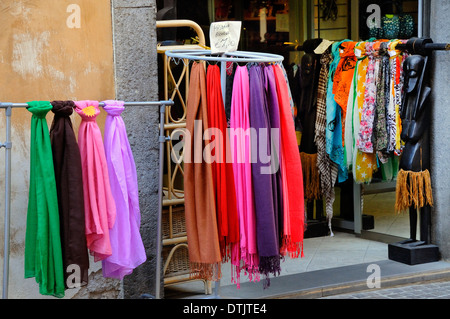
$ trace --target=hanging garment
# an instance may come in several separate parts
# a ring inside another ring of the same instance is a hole
[[[227,128],[227,123],[222,93],[220,69],[218,65],[209,65],[207,71],[207,92],[208,118],[209,130],[212,130],[210,138],[214,137],[209,145],[212,145],[210,151],[214,150],[214,154],[210,154],[214,157],[211,164],[213,179],[213,184],[216,207],[219,239],[222,258],[223,262],[231,261],[231,275],[232,282],[237,284],[240,288],[240,261],[239,224],[236,199],[236,193],[231,156],[230,143]]]
[[[272,154],[270,118],[267,100],[264,90],[264,75],[261,66],[257,65],[252,65],[249,70],[250,91],[249,104],[249,111],[250,125],[257,135],[257,142],[252,144],[252,169],[253,191],[255,207],[257,244],[259,259],[259,272],[264,275],[266,279],[264,282],[265,287],[270,286],[269,274],[276,275],[280,273],[280,255],[278,237],[278,228],[277,224],[278,218],[273,195],[277,194],[277,190],[273,188],[276,177],[274,168],[279,169],[272,166]]]
[[[108,169],[108,173],[112,195],[114,199],[116,210],[116,220],[109,232],[112,254],[102,261],[102,269],[104,277],[116,278],[122,280],[124,276],[131,274],[135,268],[145,262],[146,258],[145,250],[140,233],[140,225],[141,217],[140,213],[137,174],[133,154],[129,143],[125,124],[121,115],[124,109],[124,102],[107,100],[104,104],[103,108],[107,113],[104,130],[104,142],[105,156]]]
[[[206,77],[204,65],[195,61],[192,66],[186,115],[186,130],[188,134],[185,139],[184,154],[185,158],[184,169],[185,209],[187,239],[192,278],[216,281],[221,278],[221,254],[218,234],[216,210],[210,154],[208,152],[202,153],[206,145],[203,139],[204,133],[208,128]]]
[[[320,178],[322,196],[325,200],[325,207],[328,224],[331,232],[331,223],[333,215],[333,206],[335,199],[335,194],[334,187],[337,179],[338,171],[338,166],[328,157],[326,146],[326,139],[327,117],[326,112],[327,92],[327,88],[330,68],[330,64],[332,60],[331,47],[329,47],[322,55],[320,60],[321,66],[317,95],[317,109],[315,129],[315,142],[317,146],[317,165]]]
[[[403,43],[401,40],[390,42],[388,51],[390,56],[390,77],[389,100],[387,111],[387,122],[389,138],[388,147],[388,151],[394,152],[396,156],[400,156],[402,152],[401,137],[402,127],[400,115],[400,108],[402,104],[403,80],[403,62],[407,55],[406,53],[396,49],[397,44]]]
[[[357,45],[358,55],[359,55],[355,73],[354,91],[353,120],[352,138],[353,148],[351,161],[354,181],[358,184],[368,183],[372,181],[373,175],[377,168],[377,159],[375,153],[365,153],[357,148],[357,140],[359,135],[361,119],[365,98],[367,69],[369,62],[369,60],[365,50],[366,46],[366,42],[362,42]]]
[[[33,101],[28,103],[28,111],[32,112],[31,125],[30,156],[30,174],[29,197],[27,212],[24,265],[25,269],[24,278],[34,277],[39,286],[39,292],[43,295],[50,295],[60,298],[64,297],[65,289],[64,275],[60,231],[60,225],[57,194],[51,144],[48,126],[46,120],[47,113],[53,108],[49,101]]]
[[[320,56],[313,53],[307,53],[302,57],[301,72],[301,85],[302,87],[299,108],[299,116],[303,130],[300,146],[300,152],[303,171],[303,179],[304,195],[307,202],[313,201],[321,198],[319,174],[317,166],[317,147],[314,139],[315,135],[316,116],[317,112],[316,107],[317,91],[320,69]]]
[[[89,260],[86,241],[85,230],[85,221],[81,157],[70,117],[72,115],[75,105],[73,101],[51,101],[54,117],[50,130],[50,134],[57,191],[60,222],[61,241],[66,288],[76,287],[88,284],[88,276]],[[75,264],[77,268],[77,273],[79,277],[72,287],[68,287],[67,280],[73,273]]]
[[[334,83],[335,73],[340,61],[340,45],[350,40],[345,40],[343,41],[332,44],[332,55],[333,59],[330,65],[329,77],[327,87],[327,108],[326,112],[327,116],[326,141],[327,152],[330,157],[330,159],[338,165],[338,183],[342,183],[348,179],[348,172],[344,156],[343,139],[342,114],[340,106],[336,103],[334,92]]]
[[[263,67],[265,92],[267,100],[270,124],[271,129],[274,130],[271,136],[271,159],[272,171],[275,175],[272,179],[273,199],[275,215],[275,221],[277,225],[277,245],[280,245],[279,241],[280,237],[283,232],[283,191],[281,169],[280,170],[281,162],[281,146],[280,123],[280,112],[276,87],[275,75],[272,67]]]
[[[386,75],[387,77],[389,59],[386,54],[387,42],[377,42],[375,48],[375,58],[377,61],[377,71],[375,75],[376,79],[376,99],[374,129],[374,149],[377,153],[379,159],[381,163],[387,163],[388,159],[387,148],[388,140],[386,122],[386,100],[385,96],[386,82]]]
[[[283,219],[283,230],[281,248],[282,255],[289,253],[291,258],[303,257],[303,240],[305,225],[305,213],[304,204],[302,167],[296,139],[294,124],[290,107],[287,82],[283,74],[282,68],[278,64],[273,66],[276,82],[278,101],[280,109],[280,114],[281,158],[281,167],[283,186],[283,210],[284,214]]]
[[[98,101],[83,100],[74,102],[76,106],[75,111],[80,115],[81,119],[78,134],[78,140],[81,157],[84,195],[85,213],[87,247],[96,262],[104,259],[112,254],[110,239],[110,229],[114,226],[116,215],[116,208],[114,198],[111,191],[108,171],[101,131],[96,121],[97,117],[100,113]]]
[[[233,89],[230,118],[230,143],[232,151],[233,168],[236,192],[237,209],[239,214],[241,259],[243,264],[242,269],[244,269],[248,275],[249,281],[259,281],[259,274],[258,270],[259,260],[256,241],[256,227],[251,164],[251,144],[252,142],[249,115],[249,74],[246,66],[237,66],[233,85]]]
[[[366,54],[368,57],[368,62],[366,78],[365,98],[361,115],[360,129],[357,144],[358,149],[365,153],[369,153],[370,154],[374,152],[373,136],[375,115],[376,113],[376,94],[377,90],[376,83],[376,77],[379,65],[379,61],[375,58],[376,52],[374,48],[375,42],[366,42]]]
[[[341,107],[342,121],[344,122],[346,118],[347,109],[349,94],[351,88],[352,80],[354,75],[354,71],[357,60],[354,49],[355,49],[356,42],[343,42],[340,46],[339,51],[340,57],[339,64],[337,65],[334,77],[333,90],[334,97],[337,104]],[[343,135],[345,135],[345,125],[343,125]]]

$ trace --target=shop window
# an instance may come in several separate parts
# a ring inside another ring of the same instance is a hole
[[[321,38],[333,41],[338,41],[344,39],[350,38],[350,1],[346,0],[330,1],[326,1],[314,0],[314,34],[315,38]]]
[[[359,29],[360,39],[368,39],[372,37],[390,39],[408,39],[418,35],[418,0],[391,1],[373,0],[364,0],[360,2],[360,10],[359,14],[360,18]]]

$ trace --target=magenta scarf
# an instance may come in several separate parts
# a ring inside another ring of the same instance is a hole
[[[74,102],[76,106],[75,111],[80,115],[82,120],[79,127],[78,140],[81,155],[83,184],[84,191],[86,232],[87,246],[93,256],[95,261],[103,260],[112,254],[110,239],[110,230],[114,224],[116,216],[116,208],[114,198],[111,192],[107,165],[101,131],[95,119],[100,113],[98,101],[92,101],[86,100]]]
[[[103,108],[107,114],[104,131],[104,145],[112,195],[113,195],[117,211],[116,214],[116,221],[110,232],[110,239],[112,251],[112,255],[102,261],[102,268],[104,277],[109,277],[121,279],[126,275],[131,274],[134,268],[145,262],[146,256],[144,247],[140,233],[140,224],[141,218],[139,204],[137,177],[136,169],[133,154],[129,143],[125,124],[121,116],[121,114],[124,109],[124,101],[104,101],[105,106]]]
[[[251,167],[251,157],[250,132],[248,131],[250,127],[249,116],[249,74],[246,66],[238,66],[236,69],[233,88],[230,117],[230,140],[232,152],[234,177],[235,181],[237,207],[238,211],[240,228],[240,240],[241,258],[243,262],[243,268],[249,276],[250,281],[259,281],[259,259],[257,251],[255,210],[253,198],[253,189]]]

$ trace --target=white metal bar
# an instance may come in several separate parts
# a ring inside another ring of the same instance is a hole
[[[3,272],[2,296],[3,300],[8,298],[9,274],[10,241],[11,189],[11,151],[12,147],[11,136],[11,122],[12,108],[28,108],[28,103],[0,103],[0,108],[6,109],[6,142],[0,145],[0,148],[5,147],[5,195],[4,230],[4,249]],[[161,254],[162,247],[161,246],[162,240],[161,229],[162,213],[163,181],[162,177],[163,173],[163,164],[164,144],[166,140],[164,136],[164,115],[165,107],[175,103],[171,100],[166,101],[155,101],[133,102],[124,102],[124,106],[160,106],[161,117],[160,122],[160,136],[159,181],[158,197],[159,202],[157,236],[156,281],[155,289],[157,298],[160,298],[161,262],[162,255]],[[99,104],[102,108],[105,104],[100,102]]]

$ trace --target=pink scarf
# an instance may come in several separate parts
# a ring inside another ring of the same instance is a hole
[[[115,222],[116,212],[115,202],[111,192],[109,178],[101,132],[95,119],[100,113],[98,101],[87,101],[75,101],[76,106],[75,111],[80,115],[82,120],[79,127],[78,138],[82,164],[82,173],[84,193],[86,233],[87,246],[93,256],[95,261],[103,260],[112,254],[109,233]]]
[[[303,247],[304,225],[305,220],[304,213],[303,178],[302,167],[297,142],[293,119],[290,107],[288,86],[282,70],[279,65],[273,65],[275,76],[280,110],[281,146],[281,168],[283,188],[283,209],[284,213],[283,220],[283,238],[281,252],[283,254],[289,253],[291,258],[303,257]]]
[[[255,211],[253,199],[253,188],[252,183],[250,146],[249,101],[249,76],[246,66],[238,66],[236,70],[234,79],[230,118],[230,140],[232,152],[234,177],[235,181],[237,209],[239,217],[241,258],[243,262],[243,268],[248,274],[250,281],[259,281],[259,271],[258,273],[259,260],[257,252],[256,231]]]

